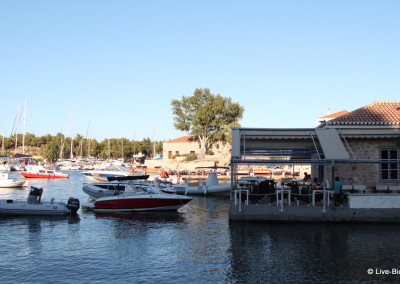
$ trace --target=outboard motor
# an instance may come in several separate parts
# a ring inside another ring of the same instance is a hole
[[[74,198],[70,197],[72,198],[69,198],[67,204],[67,208],[70,210],[71,214],[76,214],[78,210],[80,207],[80,203],[79,199]]]

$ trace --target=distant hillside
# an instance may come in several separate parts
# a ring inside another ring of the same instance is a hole
[[[25,146],[25,153],[23,154],[27,154],[35,156],[40,156],[40,147]],[[23,153],[22,148],[22,146],[18,146],[20,147],[17,147],[16,152],[15,152],[15,148],[11,149],[9,149],[5,155],[14,155],[15,153],[19,154],[21,154]]]

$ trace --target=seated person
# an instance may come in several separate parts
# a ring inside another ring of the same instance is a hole
[[[324,188],[318,183],[318,179],[316,176],[313,180],[312,184],[311,185],[311,192],[310,192],[312,195],[312,191],[315,190],[320,190]],[[318,193],[316,194],[315,195],[315,200],[316,202],[320,202],[322,200],[323,196],[323,194],[322,193]]]
[[[334,194],[333,203],[335,207],[338,203],[339,203],[341,206],[344,198],[344,194],[342,191],[343,184],[340,180],[339,177],[335,177],[335,180],[333,186]]]
[[[311,175],[306,172],[304,172],[304,176],[303,181],[311,181]]]
[[[324,188],[318,183],[318,179],[319,178],[315,177],[311,185],[311,190],[316,190],[318,189],[319,190]]]

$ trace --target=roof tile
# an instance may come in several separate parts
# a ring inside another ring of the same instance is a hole
[[[348,125],[357,125],[361,124],[368,125],[400,125],[400,101],[375,101],[370,104],[343,115],[326,123],[337,125],[343,124]]]
[[[192,142],[194,141],[193,136],[183,136],[181,137],[167,141],[165,142],[168,143],[177,143],[188,142]]]

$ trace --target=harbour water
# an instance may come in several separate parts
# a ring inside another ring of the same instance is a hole
[[[207,283],[394,283],[400,281],[400,225],[361,224],[274,224],[229,222],[229,197],[196,197],[176,213],[99,214],[79,210],[76,217],[0,217],[0,283]],[[68,180],[31,180],[30,185],[44,187],[42,199],[48,200],[52,197],[65,202],[69,196],[78,197],[82,203],[88,199],[81,189],[84,180],[79,172],[69,172],[71,176]],[[0,199],[25,199],[29,189],[0,189]]]

